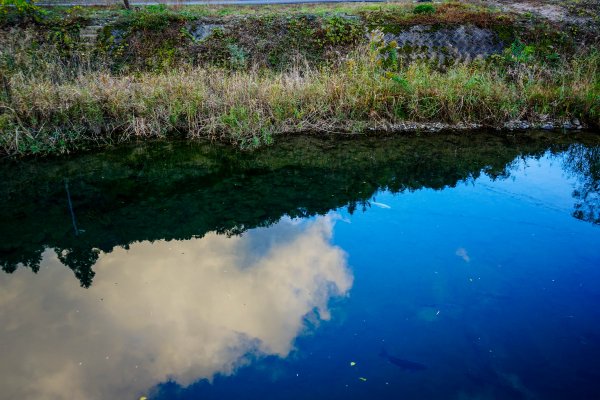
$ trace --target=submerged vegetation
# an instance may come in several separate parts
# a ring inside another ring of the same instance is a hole
[[[174,136],[222,140],[248,149],[271,143],[278,134],[303,132],[325,132],[348,133],[401,130],[420,122],[446,123],[450,126],[502,126],[515,120],[536,124],[577,120],[590,125],[600,125],[600,53],[592,45],[599,42],[593,31],[557,30],[554,25],[468,4],[404,5],[390,3],[385,5],[297,6],[253,8],[186,7],[174,9],[154,5],[135,12],[112,9],[28,9],[23,18],[3,13],[0,35],[0,150],[6,154],[57,153],[135,139]],[[441,58],[413,57],[424,49],[401,46],[394,38],[409,26],[424,26],[432,32],[466,24],[493,31],[504,50],[483,58],[455,61],[440,49]],[[89,26],[99,26],[91,40],[81,33]]]

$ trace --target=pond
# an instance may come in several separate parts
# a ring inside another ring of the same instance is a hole
[[[4,161],[0,164],[0,275],[0,399],[592,399],[600,393],[600,136],[593,133],[563,134],[535,132],[526,134],[429,135],[354,139],[294,137],[253,153],[209,143],[159,142],[119,147],[101,152],[56,159]]]

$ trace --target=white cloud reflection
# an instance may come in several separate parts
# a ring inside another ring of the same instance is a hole
[[[352,284],[345,253],[330,243],[334,219],[330,216],[302,222],[283,220],[273,227],[248,232],[241,237],[228,237],[210,234],[201,239],[134,243],[129,250],[115,249],[111,254],[102,254],[95,268],[97,275],[91,289],[81,289],[69,270],[60,264],[53,252],[47,251],[38,277],[24,269],[0,277],[0,371],[1,399],[117,399],[136,398],[157,383],[170,378],[183,385],[188,385],[201,378],[210,378],[217,373],[229,374],[244,363],[246,354],[272,354],[284,357],[292,350],[294,339],[303,331],[305,315],[316,312],[323,319],[329,319],[327,304],[332,295],[346,295]]]

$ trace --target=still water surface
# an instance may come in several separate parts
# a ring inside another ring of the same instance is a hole
[[[129,147],[57,161],[45,160],[0,164],[0,218],[0,353],[0,399],[254,399],[593,399],[600,393],[600,147],[598,135],[552,136],[540,134],[512,137],[481,134],[475,137],[458,136],[391,138],[338,141],[297,138],[254,153],[240,153],[211,144],[159,143]]]

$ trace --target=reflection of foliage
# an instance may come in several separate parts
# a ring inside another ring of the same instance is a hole
[[[450,135],[362,139],[353,141],[337,140],[320,140],[308,137],[298,137],[252,153],[207,143],[196,144],[164,142],[120,149],[63,160],[44,160],[28,163],[11,162],[0,166],[0,262],[3,271],[13,272],[19,264],[37,271],[44,249],[53,248],[63,264],[71,268],[84,287],[91,285],[94,274],[92,268],[101,252],[110,252],[116,246],[127,246],[134,241],[200,237],[211,231],[231,235],[239,234],[254,227],[271,225],[284,215],[303,217],[320,214],[346,205],[351,212],[369,207],[369,200],[378,189],[399,192],[424,188],[441,189],[478,176],[483,173],[493,178],[506,176],[514,158],[542,154],[549,148],[543,138],[522,137],[516,138],[479,134],[475,136],[454,136]],[[598,190],[598,153],[572,146],[571,153],[584,180],[581,197],[587,205]],[[75,235],[68,208],[64,182],[65,177],[68,181],[74,211],[81,234]]]
[[[62,252],[57,252],[57,256],[62,263],[72,269],[78,279],[83,287],[90,287],[95,273],[91,268],[95,263],[99,256],[99,251],[96,249],[88,249],[79,247],[74,249],[62,250]]]
[[[588,147],[580,144],[569,146],[565,154],[565,167],[578,179],[578,186],[572,195],[576,199],[575,210],[572,215],[576,218],[596,224],[600,224],[600,147]]]

